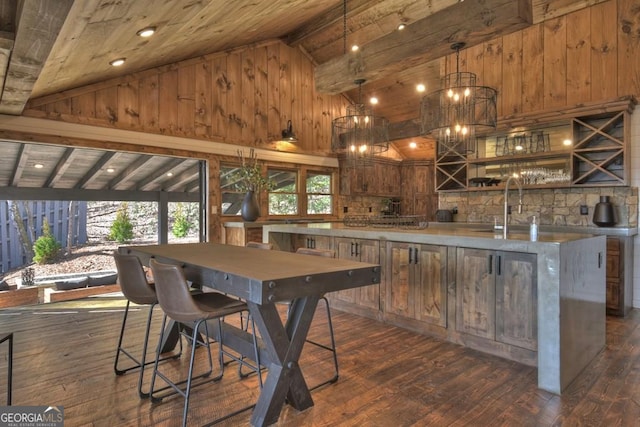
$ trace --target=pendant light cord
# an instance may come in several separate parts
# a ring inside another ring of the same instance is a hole
[[[343,0],[343,49],[345,55],[347,52],[347,1]]]

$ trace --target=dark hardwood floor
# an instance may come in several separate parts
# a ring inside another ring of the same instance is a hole
[[[340,378],[338,382],[315,390],[312,394],[315,406],[301,413],[285,405],[278,425],[283,426],[555,426],[640,426],[640,311],[634,310],[626,319],[612,318],[607,319],[607,346],[561,397],[536,388],[536,369],[339,311],[334,311],[334,325],[339,348]],[[64,405],[65,426],[179,426],[183,401],[175,397],[156,404],[138,398],[136,391],[137,374],[131,373],[117,377],[112,370],[123,305],[120,298],[92,298],[83,303],[62,303],[0,311],[0,333],[15,332],[13,404],[18,405]],[[223,379],[195,389],[190,407],[190,426],[205,425],[218,416],[253,403],[257,394],[257,380],[254,375],[240,381],[234,364],[228,366]],[[301,363],[309,385],[319,382],[330,369],[328,353],[307,345]],[[132,314],[127,342],[133,343],[143,336],[146,308]],[[6,345],[0,347],[0,403],[6,399]],[[250,413],[246,411],[222,423],[227,426],[248,425]],[[310,333],[320,338],[326,327],[323,314],[320,310]],[[164,365],[174,373],[184,372],[188,360],[183,356],[181,360]],[[199,366],[204,367],[203,351],[199,350]],[[161,325],[158,314],[155,330]]]

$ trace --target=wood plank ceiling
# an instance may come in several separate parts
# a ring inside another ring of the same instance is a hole
[[[361,56],[360,60],[368,79],[362,90],[365,97],[376,95],[381,101],[375,112],[389,119],[392,125],[401,130],[416,120],[419,110],[419,97],[415,91],[416,83],[422,83],[431,89],[439,87],[440,57],[448,53],[451,43],[463,37],[471,44],[598,3],[606,0],[487,0],[483,1],[443,0],[347,0],[346,33],[344,29],[344,3],[340,0],[233,0],[170,1],[162,0],[55,0],[3,0],[0,7],[0,113],[20,115],[28,99],[60,92],[84,85],[210,53],[219,52],[276,38],[306,51],[317,65],[317,88],[323,87],[322,76],[332,75],[340,84],[326,87],[326,91],[343,92],[353,100],[358,97],[349,68],[345,66],[345,45],[357,44],[366,47],[366,52],[378,52],[383,58]],[[405,138],[394,141],[397,149],[406,157],[423,157],[431,147],[422,143],[423,150],[408,151]],[[161,29],[152,39],[139,38],[135,32],[150,23]],[[127,57],[127,67],[111,67],[108,62],[119,57]],[[400,23],[408,27],[402,32],[396,31]],[[53,170],[44,181],[55,179]],[[15,177],[1,177],[4,184]],[[21,167],[16,163],[10,170],[19,171]],[[491,32],[481,27],[490,22]],[[93,155],[83,154],[86,161]],[[431,27],[439,30],[429,34]]]

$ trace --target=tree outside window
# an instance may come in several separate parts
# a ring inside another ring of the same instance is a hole
[[[269,215],[297,215],[299,211],[298,208],[298,197],[297,172],[288,170],[274,169],[269,168],[268,171],[268,179],[274,182],[275,186],[269,193]]]
[[[307,210],[307,215],[332,214],[331,174],[323,173],[308,172],[306,178]]]

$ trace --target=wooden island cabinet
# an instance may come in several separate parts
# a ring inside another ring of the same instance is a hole
[[[558,394],[579,374],[605,345],[605,257],[607,248],[606,237],[564,232],[541,232],[537,241],[531,242],[527,233],[513,232],[507,240],[479,230],[438,226],[420,230],[349,227],[339,223],[264,226],[264,240],[273,244],[275,249],[293,251],[296,243],[314,234],[316,240],[335,250],[338,257],[381,264],[381,283],[351,291],[328,294],[334,308],[369,317],[407,329],[439,338],[538,368],[538,384],[540,388]]]

